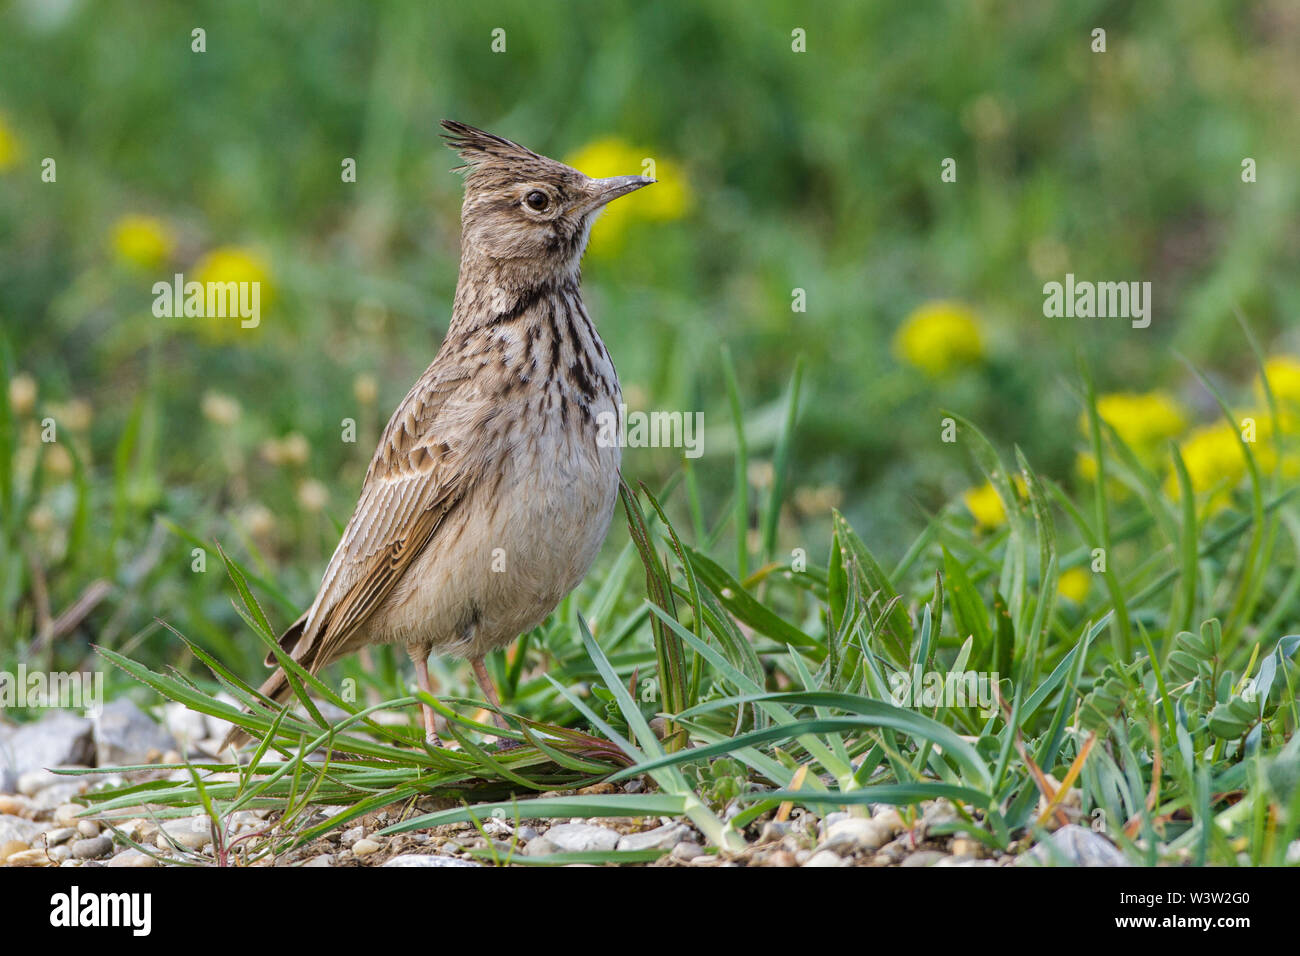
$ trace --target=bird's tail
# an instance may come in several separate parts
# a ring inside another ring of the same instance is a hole
[[[295,655],[294,651],[302,636],[307,618],[306,613],[285,631],[278,641],[281,648],[292,655],[297,662],[310,672],[314,673],[317,642],[313,642]],[[277,666],[274,654],[268,652],[265,664],[277,667],[259,688],[259,693],[277,703],[283,703],[290,696],[292,689],[282,668]],[[245,730],[237,726],[229,731],[221,746],[221,750],[231,747],[239,748],[253,739]]]

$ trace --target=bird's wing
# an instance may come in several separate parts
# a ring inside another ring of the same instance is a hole
[[[315,662],[320,667],[347,651],[346,643],[386,597],[417,556],[433,540],[447,515],[461,503],[476,472],[469,457],[475,426],[480,425],[484,407],[475,398],[468,370],[456,369],[436,372],[437,362],[413,388],[391,418],[368,471],[357,507],[325,572],[319,592],[308,614],[299,650],[316,644]]]

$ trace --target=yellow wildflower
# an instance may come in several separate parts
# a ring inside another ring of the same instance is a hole
[[[1058,594],[1076,604],[1082,604],[1088,593],[1091,582],[1091,573],[1085,568],[1076,567],[1068,569],[1061,574],[1058,580]]]
[[[139,215],[126,215],[117,220],[112,230],[111,245],[117,259],[125,264],[145,269],[156,268],[169,258],[174,246],[174,237],[166,223],[155,217]]]
[[[1300,358],[1286,355],[1271,357],[1265,363],[1264,369],[1270,388],[1279,404],[1300,406]],[[1256,388],[1262,400],[1263,396],[1262,383],[1256,381]]]
[[[1235,427],[1225,421],[1195,428],[1179,447],[1194,495],[1210,495],[1205,508],[1208,514],[1228,505],[1230,492],[1242,479],[1246,472],[1246,464],[1239,442],[1239,435]],[[1177,476],[1171,473],[1166,482],[1166,492],[1176,500],[1180,492]]]
[[[893,340],[893,348],[896,355],[932,378],[942,378],[964,366],[976,363],[983,357],[984,351],[980,330],[972,310],[960,303],[947,301],[932,301],[924,304],[912,312],[900,326]]]
[[[22,153],[21,143],[16,134],[7,123],[4,116],[0,113],[0,173],[17,165]]]
[[[1105,394],[1097,397],[1098,416],[1113,428],[1122,440],[1142,458],[1149,458],[1151,454],[1160,451],[1164,441],[1182,434],[1186,427],[1186,417],[1177,402],[1166,393],[1158,391],[1144,393],[1122,392]],[[1088,416],[1086,410],[1080,417],[1080,431],[1088,434]]]
[[[1006,521],[1006,513],[1001,499],[991,483],[986,482],[983,486],[967,490],[962,496],[963,502],[974,517],[979,527],[991,529],[998,527]]]
[[[220,340],[234,339],[239,333],[255,332],[260,329],[274,292],[268,262],[258,253],[245,247],[227,246],[213,249],[195,265],[193,278],[207,288],[209,283],[248,283],[257,287],[258,323],[245,328],[237,315],[222,317],[211,316],[202,319],[200,327],[208,337]]]
[[[1278,470],[1281,477],[1292,480],[1300,477],[1300,414],[1288,407],[1279,408],[1276,420],[1268,408],[1246,412],[1242,417],[1243,435],[1249,441],[1253,435],[1254,442],[1252,449],[1262,472],[1269,475]],[[1270,373],[1270,383],[1274,379]]]
[[[610,137],[591,142],[566,158],[565,163],[594,178],[601,178],[624,175],[649,175],[657,180],[656,184],[622,198],[606,207],[592,230],[588,248],[595,256],[615,252],[621,247],[628,224],[638,221],[669,221],[679,219],[686,215],[693,203],[692,193],[681,168],[674,160],[655,155],[651,150],[637,148],[623,140]]]
[[[1080,452],[1076,454],[1075,468],[1076,474],[1086,482],[1096,482],[1098,471],[1097,460],[1091,452]]]

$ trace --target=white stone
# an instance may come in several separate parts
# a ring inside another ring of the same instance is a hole
[[[586,852],[615,850],[621,836],[615,831],[605,827],[579,823],[556,825],[546,832],[545,838],[561,852]]]
[[[688,837],[690,830],[680,823],[673,823],[651,830],[622,836],[617,843],[617,849],[621,851],[641,851],[655,849],[671,849]]]

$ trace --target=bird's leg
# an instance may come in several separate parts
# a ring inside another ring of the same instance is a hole
[[[478,685],[487,699],[494,707],[493,719],[497,726],[504,730],[510,729],[500,712],[502,707],[499,697],[486,668],[483,657],[476,657],[470,661]]]
[[[410,655],[415,666],[417,682],[420,689],[432,696],[432,690],[429,677],[427,653],[411,650]],[[435,721],[435,713],[430,706],[420,701],[426,732],[426,742],[430,745],[436,747],[442,747],[443,743],[437,733]]]

